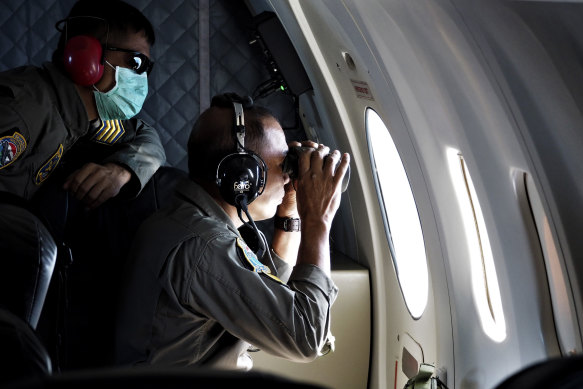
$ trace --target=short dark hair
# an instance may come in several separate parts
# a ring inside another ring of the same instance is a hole
[[[88,35],[96,38],[104,44],[128,33],[144,32],[146,39],[150,46],[154,46],[155,38],[154,30],[148,19],[136,8],[131,5],[120,0],[80,0],[71,8],[68,17],[56,23],[56,27],[61,33],[58,45],[53,54],[53,63],[62,64],[64,48],[67,40],[78,35]]]
[[[228,93],[214,96],[211,102],[211,107],[206,110],[199,116],[194,125],[188,143],[188,165],[190,178],[198,182],[211,183],[215,181],[217,167],[222,159],[236,150],[236,139],[233,131],[234,121],[234,115],[233,100],[237,101],[237,95]],[[264,120],[271,118],[277,120],[271,111],[264,107],[255,105],[244,98],[239,98],[244,108],[245,134],[245,148],[260,155],[258,151],[265,137]],[[217,115],[223,115],[220,120],[216,120]]]

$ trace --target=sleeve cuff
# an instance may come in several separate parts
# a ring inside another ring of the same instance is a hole
[[[331,278],[321,269],[317,266],[313,265],[307,265],[297,265],[294,267],[290,277],[290,282],[307,282],[312,284],[319,288],[329,298],[330,304],[335,300],[338,293],[338,289]]]

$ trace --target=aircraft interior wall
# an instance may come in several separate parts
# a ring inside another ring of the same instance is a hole
[[[424,361],[437,364],[454,387],[491,387],[524,366],[554,356],[581,352],[578,242],[574,235],[583,218],[575,205],[581,197],[576,171],[580,165],[581,128],[580,91],[580,32],[573,27],[581,20],[581,5],[561,2],[445,1],[397,2],[289,2],[271,2],[291,35],[311,77],[321,114],[327,116],[332,128],[345,130],[336,136],[353,155],[354,179],[349,194],[357,228],[358,258],[372,273],[373,325],[370,386],[381,387],[394,379],[391,363],[403,364],[401,334],[406,333],[422,346]],[[381,218],[373,183],[375,178],[364,133],[367,106],[380,113],[400,153],[418,209],[430,273],[428,303],[422,317],[414,320],[405,308],[392,261],[395,253],[389,250]],[[464,216],[457,201],[453,173],[462,161],[471,176],[483,215],[480,244],[489,245],[491,261],[472,262],[471,229],[464,231]],[[487,266],[496,270],[484,287],[489,300],[479,301],[476,275],[485,275]],[[357,83],[371,89],[364,97],[356,87]],[[397,372],[397,388],[409,378]],[[480,305],[489,305],[490,314],[480,313]],[[540,199],[537,210],[531,210],[534,196]],[[533,219],[534,212],[544,216]]]

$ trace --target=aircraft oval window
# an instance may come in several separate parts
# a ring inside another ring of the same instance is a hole
[[[447,154],[450,171],[463,222],[466,241],[468,245],[472,288],[475,303],[484,333],[496,342],[502,342],[506,337],[505,319],[502,307],[501,298],[493,256],[485,223],[481,207],[468,168],[462,155],[458,150],[448,149]]]
[[[578,343],[578,330],[574,305],[571,295],[571,285],[558,242],[554,234],[550,219],[543,206],[543,200],[537,189],[533,178],[530,174],[524,173],[524,186],[532,217],[535,224],[544,261],[547,272],[548,282],[554,316],[555,325],[559,343],[564,354],[580,352],[580,347]]]
[[[377,113],[369,107],[366,112],[366,130],[372,167],[385,226],[386,235],[404,300],[411,315],[416,319],[420,318],[426,308],[428,297],[428,271],[425,246],[417,208],[410,184],[400,156],[387,127]]]

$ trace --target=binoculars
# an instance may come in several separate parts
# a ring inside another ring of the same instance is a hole
[[[291,146],[284,160],[282,169],[284,173],[287,173],[292,180],[298,178],[298,162],[299,156],[302,150],[307,150],[311,147]],[[342,193],[346,190],[349,182],[350,176],[350,166],[349,165],[346,173],[343,178],[342,185]],[[339,161],[336,167],[337,168]]]

